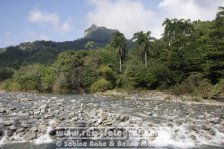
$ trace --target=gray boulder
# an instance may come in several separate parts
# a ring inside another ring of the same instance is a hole
[[[26,140],[30,140],[29,141],[37,138],[37,134],[34,132],[30,132],[26,135],[25,139],[26,137]]]
[[[108,115],[108,113],[106,112],[101,112],[100,115],[100,120],[103,121],[107,119]]]
[[[0,129],[0,137],[2,137],[4,135],[4,131]]]
[[[128,121],[129,120],[129,116],[125,114],[126,115],[121,115],[119,116],[119,120],[122,122]]]
[[[7,113],[7,110],[2,108],[0,108],[0,113]]]
[[[202,129],[205,130],[210,130],[211,128],[211,126],[204,124],[203,126],[202,124]]]

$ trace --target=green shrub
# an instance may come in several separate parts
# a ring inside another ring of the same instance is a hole
[[[32,65],[24,66],[22,66],[19,70],[15,72],[11,79],[10,79],[6,81],[5,82],[4,88],[8,90],[15,91],[23,91],[34,90],[38,90],[40,86],[41,82],[40,81],[40,70],[41,66],[36,64]]]
[[[53,85],[56,79],[56,75],[52,68],[50,67],[42,67],[41,70],[41,86],[40,90],[46,92],[51,92],[53,89]]]
[[[6,85],[6,89],[10,91],[21,91],[22,89],[21,85],[17,82],[12,81],[11,83],[11,81],[7,83],[9,84]]]
[[[172,85],[173,85],[178,82],[180,78],[179,79],[179,74],[170,70],[166,65],[166,64],[159,62],[161,61],[155,60],[151,60],[149,64],[150,67],[149,68],[152,74],[157,78],[157,82],[155,83],[155,87],[159,87],[159,89],[166,89]]]
[[[182,84],[177,84],[173,87],[170,89],[172,93],[176,95],[191,94],[196,96],[200,95],[201,96],[205,96],[206,92],[208,91],[211,86],[209,80],[203,78],[202,74],[198,73],[193,73],[187,78],[180,83]]]
[[[194,90],[194,94],[195,96],[199,96],[205,99],[210,98],[208,97],[209,95],[208,94],[210,91],[212,87],[212,85],[208,79],[203,79],[203,80],[199,82],[198,87]]]
[[[69,92],[69,91],[66,85],[66,81],[67,81],[64,75],[65,74],[60,74],[58,78],[56,80],[53,87],[53,91],[56,93],[65,93]]]
[[[222,101],[224,101],[224,79],[223,79],[221,80],[220,80],[218,84],[217,84],[211,88],[207,95],[208,98],[211,99]]]
[[[5,68],[0,68],[0,81],[1,81],[11,78],[14,73],[14,70],[11,68],[7,68],[9,67]]]
[[[141,70],[137,73],[135,80],[135,81],[137,84],[136,86],[138,87],[142,87],[151,89],[155,88],[157,81],[157,79],[153,72],[149,69],[146,68]]]
[[[93,68],[92,67],[89,67],[85,68],[85,69],[82,74],[81,81],[82,87],[86,89],[88,92],[93,83],[97,81],[98,77],[97,71]]]
[[[166,95],[165,100],[171,100],[171,96],[167,96]]]
[[[93,92],[100,92],[108,90],[113,88],[113,86],[111,82],[106,80],[106,79],[103,78],[99,80],[92,85],[90,89],[92,93]]]
[[[196,97],[196,96],[192,98],[193,101],[200,102],[202,99],[200,97]]]
[[[108,65],[102,64],[98,70],[99,75],[103,77],[107,80],[112,82],[114,85],[116,81],[116,78],[115,73],[109,64]]]
[[[23,76],[25,77],[18,78],[17,82],[20,84],[22,90],[26,91],[31,90],[37,90],[39,88],[40,80],[38,77],[32,76]]]
[[[169,88],[171,89],[169,89],[172,94],[176,95],[180,95],[184,94],[183,87],[179,84],[177,84],[171,87]]]
[[[137,83],[135,79],[136,79],[137,75],[137,74],[140,70],[144,69],[144,63],[141,63],[143,62],[137,59],[135,58],[137,57],[130,57],[130,59],[127,63],[126,68],[124,71],[124,83],[123,87],[127,89],[134,89],[136,87]]]

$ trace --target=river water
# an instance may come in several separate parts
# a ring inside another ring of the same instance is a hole
[[[168,100],[148,100],[126,99],[117,99],[106,97],[99,97],[88,95],[53,95],[51,94],[47,95],[23,93],[23,95],[17,95],[21,93],[1,93],[0,99],[1,107],[15,107],[18,113],[9,113],[1,115],[0,121],[5,121],[13,118],[14,117],[20,117],[19,113],[25,109],[25,111],[30,110],[35,107],[33,105],[39,106],[46,102],[50,104],[55,101],[63,100],[63,106],[68,107],[77,100],[85,109],[85,105],[94,105],[94,109],[106,111],[111,114],[124,114],[130,117],[128,121],[118,124],[125,127],[140,127],[149,129],[153,137],[148,135],[145,139],[150,141],[153,148],[157,148],[161,147],[166,148],[181,148],[204,149],[220,149],[224,148],[224,108],[223,104],[215,105],[192,103]],[[32,143],[19,143],[15,142],[6,145],[3,139],[0,142],[2,144],[0,148],[7,149],[55,149],[56,147],[55,143],[40,144],[42,143],[46,143],[45,140],[50,138],[45,136],[38,139],[38,144]],[[79,111],[75,108],[71,108],[69,112],[65,110],[64,114],[65,118],[67,113]],[[28,100],[17,100],[17,98],[24,99],[30,99]],[[26,119],[33,119],[29,115]]]

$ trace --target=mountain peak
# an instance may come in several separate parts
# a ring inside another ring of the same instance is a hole
[[[91,24],[93,25],[89,28],[97,28],[98,26],[94,24]]]
[[[91,24],[93,25],[89,28],[85,30],[85,36],[86,36],[92,32],[93,32],[99,27],[94,24]]]
[[[85,30],[85,38],[92,39],[92,38],[97,39],[105,39],[110,38],[112,37],[112,33],[116,32],[118,30],[110,29],[109,29],[103,26],[100,26],[100,27],[94,24],[91,24],[93,25],[89,28]]]

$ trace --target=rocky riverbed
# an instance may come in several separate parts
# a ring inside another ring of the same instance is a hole
[[[46,94],[24,93],[16,93],[0,92],[0,143],[2,147],[7,149],[15,145],[19,148],[35,148],[36,145],[46,143],[50,145],[37,148],[52,148],[50,143],[57,139],[55,131],[60,127],[85,127],[89,128],[94,127],[122,127],[143,128],[148,130],[148,135],[143,136],[143,139],[148,140],[152,147],[186,148],[224,148],[224,104],[213,104],[182,102],[178,100],[166,100],[158,95],[159,96],[150,96],[146,99],[139,99],[135,97],[127,99],[123,99],[89,95],[60,95]],[[140,140],[133,140],[138,142]]]

